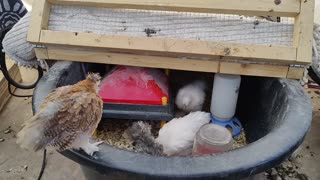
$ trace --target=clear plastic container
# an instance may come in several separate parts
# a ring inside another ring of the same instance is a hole
[[[193,150],[192,154],[195,155],[211,154],[218,153],[230,150],[232,149],[233,141],[232,135],[231,134],[229,130],[222,126],[210,123],[201,127],[199,131],[197,133],[194,140]]]

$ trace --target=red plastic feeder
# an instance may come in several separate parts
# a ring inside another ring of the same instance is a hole
[[[147,104],[162,105],[162,101],[163,97],[168,98],[168,81],[167,77],[161,70],[157,69],[137,67],[125,66],[118,66],[108,74],[102,81],[100,87],[99,94],[104,102],[122,103],[135,104]]]
[[[168,78],[163,71],[157,69],[126,66],[116,66],[102,81],[100,87],[99,94],[104,101],[103,118],[124,119],[153,120],[171,120],[173,117],[173,104],[168,86]]]

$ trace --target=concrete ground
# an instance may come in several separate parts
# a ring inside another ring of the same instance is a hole
[[[37,178],[41,167],[42,159],[42,152],[36,153],[26,151],[19,148],[15,143],[16,139],[15,136],[24,121],[32,116],[31,107],[31,98],[20,98],[12,97],[6,106],[0,113],[0,139],[5,139],[0,144],[0,180],[21,180],[19,179],[33,180]],[[313,107],[313,119],[312,126],[304,142],[295,154],[294,166],[297,166],[297,172],[306,174],[310,180],[320,180],[320,137],[319,133],[320,125],[320,90],[306,89],[306,93],[310,95]],[[49,152],[47,158],[47,165],[43,176],[43,180],[84,180],[83,175],[78,164],[77,164],[55,152]],[[33,71],[22,69],[23,79],[25,83],[30,83],[35,79],[36,75]],[[14,93],[21,94],[31,94],[33,91],[26,91],[18,90]],[[262,174],[254,179],[258,180],[262,180],[266,178]]]
[[[32,116],[31,105],[31,98],[21,98],[11,97],[7,105],[0,113],[0,138],[4,139],[4,141],[0,143],[0,180],[19,180],[23,179],[28,180],[33,180],[37,179],[41,167],[43,154],[41,152],[37,153],[29,152],[20,148],[16,143],[15,135],[20,129],[23,122]],[[56,152],[48,152],[47,157],[47,164],[42,180],[84,180],[84,178],[79,165],[68,159]],[[25,83],[32,83],[36,76],[35,72],[30,70],[22,69],[23,78]],[[17,90],[15,94],[32,94],[32,91]],[[12,132],[5,131],[8,130]]]
[[[294,157],[294,164],[298,166],[299,167],[298,172],[306,174],[309,178],[311,180],[319,180],[320,178],[320,132],[319,134],[320,126],[320,90],[310,89],[305,89],[306,91],[309,95],[311,99],[313,111],[313,118],[311,127],[303,143],[293,155]]]

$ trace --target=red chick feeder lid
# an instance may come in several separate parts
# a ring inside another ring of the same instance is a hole
[[[104,102],[122,103],[135,104],[146,104],[163,105],[163,97],[168,98],[168,79],[164,72],[158,69],[138,67],[124,66],[118,66],[108,74],[101,82],[99,90],[99,94]]]

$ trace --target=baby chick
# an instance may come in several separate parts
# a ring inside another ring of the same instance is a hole
[[[197,111],[199,112],[192,112],[184,117],[178,118],[173,119],[167,123],[160,129],[158,137],[156,139],[152,136],[151,131],[151,127],[147,123],[140,121],[141,122],[136,122],[129,128],[127,135],[131,136],[131,139],[145,152],[154,155],[165,155],[169,156],[178,155],[180,156],[191,155],[195,135],[203,125],[209,123],[210,119],[210,113],[203,112]]]
[[[101,99],[97,94],[98,88],[101,78],[98,74],[89,73],[85,79],[73,85],[70,85],[57,88],[48,95],[40,106],[39,111],[30,119],[25,122],[23,128],[17,135],[17,142],[22,148],[37,151],[50,146],[54,148],[58,151],[62,151],[71,148],[79,149],[80,148],[90,155],[99,150],[98,146],[96,146],[102,142],[89,143],[89,139],[98,125],[101,119],[103,103]]]
[[[131,141],[135,142],[135,147],[136,145],[137,149],[141,149],[144,152],[153,155],[163,155],[163,150],[162,145],[159,144],[155,142],[155,139],[151,132],[151,125],[148,123],[141,121],[137,121],[139,122],[134,122],[131,127],[128,128],[125,132],[125,136],[131,140]]]
[[[201,111],[205,100],[205,82],[203,81],[196,81],[192,83],[187,85],[186,85],[180,89],[179,90],[177,94],[175,102],[178,108],[186,112],[199,111]]]
[[[198,111],[196,112],[192,112],[185,116],[180,118],[175,118],[167,123],[160,129],[159,134],[155,141],[163,146],[163,153],[169,156],[176,155],[184,156],[182,155],[189,155],[192,153],[192,149],[195,135],[202,126],[210,122],[210,113],[202,112]]]

